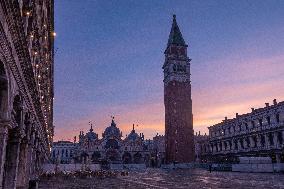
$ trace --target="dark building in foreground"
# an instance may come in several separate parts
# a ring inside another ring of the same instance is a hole
[[[36,179],[41,169],[41,165],[47,160],[51,148],[53,135],[53,40],[55,35],[53,25],[53,0],[4,0],[0,2],[0,188],[10,189],[19,188],[28,188],[29,181]]]
[[[239,157],[271,157],[273,163],[284,163],[284,102],[277,103],[275,99],[272,105],[266,104],[265,108],[254,109],[249,113],[241,115],[236,114],[236,117],[232,119],[225,118],[222,122],[209,127],[209,140],[202,140],[198,142],[199,154],[197,154],[200,162],[226,162],[235,163],[239,161]]]
[[[165,116],[165,129],[166,163],[178,162],[183,163],[193,162],[195,158],[194,147],[194,137],[193,124],[192,105],[191,92],[190,69],[190,60],[187,55],[187,47],[188,47],[183,38],[176,21],[176,16],[174,15],[170,34],[165,52],[165,61],[163,66],[164,74],[164,94]]]

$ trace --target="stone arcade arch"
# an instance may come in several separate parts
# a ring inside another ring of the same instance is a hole
[[[130,153],[129,152],[125,152],[122,157],[123,162],[124,164],[128,164],[132,163],[132,158]]]
[[[82,152],[80,156],[80,162],[84,164],[86,164],[88,162],[89,154],[85,152]]]
[[[3,184],[4,188],[15,188],[17,179],[19,161],[20,145],[21,140],[22,136],[21,127],[23,121],[22,118],[22,103],[20,95],[16,95],[13,101],[12,120],[11,120],[14,126],[14,127],[9,129],[8,132],[8,136],[6,150],[6,154],[4,166],[3,180]]]
[[[138,153],[134,154],[134,158],[132,159],[134,159],[134,163],[138,164],[143,163],[143,158],[141,153],[137,152]]]
[[[120,156],[118,151],[115,149],[108,149],[106,153],[106,159],[111,162],[118,162],[120,160]]]
[[[94,163],[98,163],[101,157],[101,156],[100,152],[96,151],[92,154],[92,162]]]

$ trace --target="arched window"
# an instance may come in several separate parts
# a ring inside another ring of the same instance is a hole
[[[269,116],[266,118],[267,120],[268,125],[270,125],[271,121],[270,116]]]
[[[281,132],[278,132],[277,136],[278,138],[279,144],[283,144],[283,137]]]
[[[277,123],[280,123],[280,116],[278,112],[276,115],[276,119]]]
[[[260,127],[262,127],[263,123],[263,121],[260,117],[259,122]]]
[[[252,128],[255,128],[255,124],[254,121],[251,121]]]

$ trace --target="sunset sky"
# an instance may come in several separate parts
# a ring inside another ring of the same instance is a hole
[[[55,135],[54,140],[70,140],[82,130],[86,133],[89,129],[88,121],[94,122],[94,130],[100,135],[109,124],[113,114],[118,126],[122,131],[124,136],[130,132],[133,123],[138,124],[137,132],[143,132],[146,138],[152,138],[156,133],[164,134],[163,76],[162,67],[164,60],[164,52],[169,34],[173,15],[177,14],[177,21],[184,38],[188,45],[188,55],[192,59],[191,64],[192,95],[194,120],[194,131],[208,132],[207,127],[223,120],[225,116],[232,119],[237,111],[239,114],[250,112],[252,107],[256,108],[263,107],[265,102],[272,103],[273,99],[284,102],[284,0],[261,1],[247,0],[192,0],[188,1],[164,0],[157,1],[113,0],[108,1],[98,0],[60,0],[55,2],[55,29],[57,34],[55,44],[55,92],[54,115]]]

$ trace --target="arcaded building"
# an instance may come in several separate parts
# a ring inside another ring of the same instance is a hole
[[[185,42],[178,26],[175,15],[174,15],[171,29],[166,49],[164,53],[165,55],[165,61],[163,66],[164,74],[164,94],[165,116],[165,143],[166,163],[171,163],[175,162],[180,163],[186,163],[193,162],[195,158],[194,145],[193,117],[192,110],[191,88],[190,73],[190,63],[191,59],[187,56],[187,48],[188,46]]]
[[[159,135],[155,136],[153,140],[146,140],[143,133],[138,133],[137,134],[133,124],[132,131],[123,138],[122,133],[117,125],[112,118],[111,124],[106,128],[102,134],[102,138],[99,138],[98,134],[94,131],[92,125],[90,129],[85,135],[83,131],[80,131],[79,138],[78,142],[74,141],[74,143],[66,141],[61,141],[55,142],[52,149],[51,158],[51,162],[56,163],[77,163],[100,164],[106,163],[117,164],[144,164],[147,166],[157,166],[161,164],[164,160],[164,143],[163,136]]]
[[[204,162],[228,162],[233,163],[238,162],[238,157],[271,157],[273,163],[284,163],[284,102],[277,103],[275,99],[272,105],[265,103],[265,107],[257,109],[252,108],[251,112],[246,114],[240,115],[237,113],[235,118],[231,119],[226,118],[220,123],[209,127],[209,139],[206,141],[202,140],[199,144],[201,151],[199,155],[200,160]]]
[[[54,41],[53,0],[32,1],[32,0],[6,0],[0,2],[0,106],[0,188],[11,189],[16,188],[28,188],[29,181],[36,179],[43,163],[48,159],[52,143],[53,133],[53,48]]]

